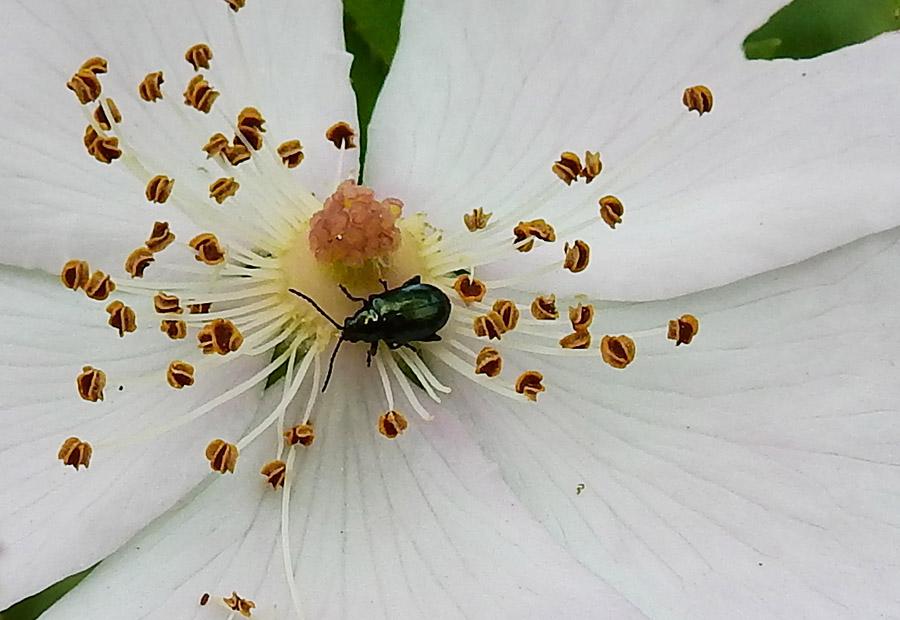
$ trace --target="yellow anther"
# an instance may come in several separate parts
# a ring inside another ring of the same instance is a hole
[[[168,222],[155,222],[149,239],[144,243],[151,252],[156,253],[161,251],[168,247],[175,239],[175,235],[170,231]]]
[[[164,203],[169,197],[174,186],[175,180],[171,179],[164,175],[157,175],[150,180],[147,185],[145,191],[145,195],[148,201],[156,203]]]
[[[160,314],[181,314],[183,310],[180,305],[180,301],[178,297],[174,295],[170,295],[161,291],[153,297],[155,311]]]
[[[527,243],[520,245],[517,249],[521,252],[525,252],[529,251],[533,248],[534,242],[533,238],[537,238],[547,242],[554,242],[556,237],[554,228],[543,219],[521,222],[513,229],[515,239],[514,243],[518,243],[526,239],[530,239]]]
[[[163,72],[162,71],[148,73],[139,85],[138,89],[140,97],[145,101],[152,102],[164,98],[161,90],[161,86],[164,82]]]
[[[120,301],[116,300],[109,304],[106,309],[109,316],[108,324],[118,330],[120,337],[123,337],[126,332],[134,332],[136,329],[136,317],[133,309],[125,305]]]
[[[240,186],[238,182],[235,181],[233,177],[229,178],[220,178],[213,182],[209,187],[209,194],[218,204],[222,204],[227,198],[235,195]]]
[[[388,438],[392,439],[403,433],[408,426],[407,419],[395,409],[381,415],[378,422],[378,429],[381,434]]]
[[[167,381],[170,386],[176,389],[180,389],[194,384],[194,368],[191,364],[181,361],[174,361],[169,364],[167,371]]]
[[[220,94],[212,88],[202,75],[195,75],[190,81],[184,93],[184,103],[204,113],[208,113],[211,109],[213,104]]]
[[[690,344],[693,338],[699,331],[699,321],[694,315],[686,314],[677,319],[669,321],[667,335],[668,339],[675,341],[676,346],[683,344]]]
[[[213,53],[207,44],[199,43],[190,47],[185,54],[185,59],[195,70],[199,70],[200,68],[209,69],[209,62],[213,57]]]
[[[622,222],[622,217],[624,213],[624,207],[620,200],[614,196],[608,195],[599,199],[599,213],[601,217],[610,227],[614,229],[616,225]]]
[[[85,129],[84,143],[89,154],[102,163],[109,163],[121,156],[122,152],[118,147],[118,138],[114,137],[101,137],[96,131],[93,126],[89,125]]]
[[[486,228],[487,225],[492,213],[485,213],[481,207],[479,207],[475,209],[474,208],[471,214],[464,214],[463,218],[467,229],[471,232]]]
[[[66,262],[60,274],[60,278],[65,287],[74,290],[83,289],[87,284],[90,278],[90,269],[88,263],[81,260],[73,259]]]
[[[225,0],[229,7],[233,12],[237,12],[246,5],[246,0]]]
[[[302,150],[302,143],[298,140],[291,140],[283,143],[276,149],[285,166],[289,168],[297,167],[304,160],[304,154]]]
[[[127,258],[124,265],[125,271],[129,273],[132,277],[143,277],[145,269],[155,260],[152,251],[146,247],[140,247],[131,252]]]
[[[459,296],[465,303],[480,302],[484,297],[487,291],[485,284],[479,280],[472,278],[468,275],[463,274],[459,276],[455,282],[453,287]]]
[[[585,162],[584,166],[580,172],[580,176],[585,179],[585,183],[590,183],[595,177],[599,175],[602,169],[602,163],[599,152],[595,152],[585,151]]]
[[[105,131],[111,130],[113,123],[120,123],[122,119],[121,114],[113,100],[110,98],[106,98],[105,102],[112,117],[112,123],[110,121],[107,115],[103,105],[98,105],[94,112],[93,116],[98,125]]]
[[[531,303],[531,313],[534,318],[540,320],[554,320],[558,318],[559,314],[556,305],[556,298],[554,294],[547,296],[539,296]]]
[[[223,600],[228,607],[246,617],[250,617],[252,609],[256,607],[252,601],[244,599],[238,596],[236,592],[233,592],[232,597]],[[233,3],[240,7],[244,6],[244,0],[225,0],[231,5]],[[238,11],[237,7],[232,10]]]
[[[225,258],[224,251],[219,244],[218,240],[214,234],[210,233],[203,233],[190,240],[188,245],[196,252],[195,259],[210,265],[214,265],[224,262]]]
[[[258,150],[262,147],[263,141],[262,135],[266,130],[263,126],[265,121],[257,108],[247,107],[242,110],[238,117],[237,126],[238,132],[254,150]]]
[[[560,159],[553,164],[552,171],[564,182],[569,185],[579,177],[583,168],[579,156],[571,152],[564,152],[560,155]]]
[[[231,165],[236,166],[250,159],[251,157],[251,153],[249,149],[237,140],[235,140],[235,144],[225,147],[223,153],[225,157]]]
[[[584,305],[579,303],[576,307],[569,307],[568,314],[573,330],[578,331],[585,330],[589,328],[593,320],[594,312],[592,305]]]
[[[103,390],[106,385],[106,374],[101,370],[88,366],[84,366],[82,373],[77,376],[76,383],[79,395],[85,400],[92,402],[102,401],[104,397]]]
[[[211,302],[201,303],[189,304],[188,308],[191,314],[205,314],[209,312],[211,306]]]
[[[92,57],[83,63],[78,71],[89,71],[95,74],[102,74],[108,72],[108,62],[103,57]]]
[[[235,465],[239,455],[238,449],[235,445],[228,443],[221,439],[215,439],[207,447],[205,453],[207,459],[209,460],[211,469],[220,473],[233,473]]]
[[[227,137],[220,133],[216,133],[211,137],[203,149],[207,154],[207,158],[223,153],[229,145]]]
[[[356,133],[346,122],[338,122],[330,127],[325,134],[327,140],[333,143],[336,148],[350,149],[357,147],[354,141]]]
[[[268,463],[259,471],[266,479],[266,483],[271,484],[274,490],[280,487],[283,487],[286,474],[286,465],[284,461],[277,460]]]
[[[576,331],[566,336],[559,341],[560,347],[568,349],[586,349],[590,347],[591,341],[591,336],[589,332],[585,330],[576,330]]]
[[[590,249],[585,241],[577,240],[570,246],[567,242],[565,246],[565,255],[564,267],[573,273],[577,273],[582,271],[589,265]]]
[[[72,77],[66,86],[75,93],[78,99],[81,104],[86,104],[96,100],[101,95],[101,85],[98,77],[94,70],[82,68],[76,73]]]
[[[100,301],[105,300],[116,288],[114,283],[110,278],[110,276],[99,270],[95,270],[84,287],[84,291],[89,298]]]
[[[614,336],[603,336],[600,347],[603,361],[615,368],[620,369],[624,368],[633,361],[635,354],[635,345],[632,339],[625,335]]]
[[[542,383],[543,379],[543,375],[539,372],[535,371],[526,371],[519,376],[515,384],[515,391],[526,396],[530,401],[536,401],[539,393],[546,390]]]
[[[81,465],[88,469],[92,453],[92,448],[90,444],[81,440],[76,437],[70,437],[63,442],[58,454],[58,458],[66,465],[73,466],[77,471]]]
[[[307,447],[311,445],[315,438],[313,426],[306,424],[294,426],[283,433],[284,440],[287,445],[294,445],[299,444]]]
[[[243,342],[243,336],[235,324],[228,320],[222,319],[217,319],[205,325],[198,334],[198,343],[204,354],[211,354],[215,353],[222,355],[238,350]]]
[[[686,88],[683,95],[683,104],[691,111],[698,111],[699,117],[705,113],[710,112],[713,106],[713,95],[708,87],[701,85]]]
[[[508,300],[496,300],[491,309],[500,316],[504,328],[504,332],[513,330],[516,326],[520,316],[520,312],[515,303]]]
[[[475,374],[483,374],[489,377],[495,377],[499,375],[502,369],[502,360],[499,351],[491,347],[485,347],[477,354],[475,362]]]
[[[502,317],[496,312],[492,310],[485,315],[476,317],[473,322],[473,329],[477,337],[486,337],[489,339],[501,339],[502,334],[506,331]]]
[[[181,320],[162,320],[161,323],[160,331],[166,333],[169,338],[175,340],[182,339],[187,336],[188,331],[186,322]]]

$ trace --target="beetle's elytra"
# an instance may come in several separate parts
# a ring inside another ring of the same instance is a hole
[[[342,284],[340,288],[349,299],[363,303],[361,308],[341,325],[331,317],[311,298],[296,289],[289,290],[309,302],[314,308],[340,330],[341,335],[332,354],[322,392],[326,389],[331,377],[334,361],[343,341],[372,343],[367,354],[367,365],[371,365],[371,358],[376,354],[379,342],[384,341],[392,350],[413,342],[428,342],[441,340],[437,332],[445,326],[450,317],[451,303],[447,295],[435,286],[421,282],[421,277],[416,275],[397,288],[389,289],[386,281],[380,280],[385,291],[364,298],[352,296]]]

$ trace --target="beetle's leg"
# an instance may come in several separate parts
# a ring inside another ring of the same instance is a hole
[[[383,279],[379,279],[380,284],[383,286],[384,292],[388,292],[389,288],[387,281]]]
[[[340,290],[344,293],[346,297],[352,301],[359,302],[366,302],[367,300],[366,298],[354,297],[347,289],[343,284],[339,285]]]
[[[378,347],[378,342],[373,342],[367,352],[367,367],[370,367],[372,358],[376,355]]]

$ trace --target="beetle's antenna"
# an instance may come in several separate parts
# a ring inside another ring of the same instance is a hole
[[[322,315],[336,327],[340,330],[343,330],[343,326],[341,325],[326,313],[313,299],[301,292],[294,289],[292,287],[289,291],[295,294],[307,301]]]
[[[332,375],[333,366],[339,349],[344,341],[343,335],[338,341],[332,353],[329,364],[328,370],[325,381],[322,388],[322,393],[326,390]]]

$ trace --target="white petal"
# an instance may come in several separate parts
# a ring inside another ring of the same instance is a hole
[[[325,129],[338,120],[356,123],[355,100],[348,79],[350,56],[344,51],[340,2],[319,0],[251,2],[236,15],[223,0],[194,3],[169,0],[149,4],[135,0],[106,0],[75,5],[59,1],[36,3],[21,1],[6,7],[0,38],[6,57],[17,58],[0,69],[7,91],[0,104],[4,124],[0,132],[0,154],[3,228],[0,232],[0,262],[56,272],[70,257],[100,264],[117,264],[147,237],[154,220],[170,220],[178,235],[183,218],[172,204],[149,204],[143,194],[147,180],[127,167],[126,154],[136,155],[149,175],[165,174],[177,180],[173,197],[187,190],[206,203],[208,180],[201,184],[193,181],[223,174],[200,149],[212,133],[232,134],[237,113],[245,106],[257,106],[267,121],[265,139],[274,146],[292,138],[303,142],[306,158],[300,168],[289,172],[314,192],[327,192],[333,187],[339,152],[324,138]],[[109,61],[109,73],[101,76],[104,96],[112,96],[123,113],[122,131],[135,139],[122,142],[126,156],[107,165],[95,161],[81,144],[87,122],[75,95],[64,86],[83,61],[98,54]],[[184,59],[185,50],[197,43],[207,43],[214,52],[207,78],[222,95],[207,116],[182,104],[182,93],[194,70]],[[163,100],[148,104],[138,97],[137,86],[148,72],[164,71]],[[251,162],[236,168],[237,176],[250,174]],[[347,169],[355,166],[355,150],[345,156]]]
[[[167,386],[165,374],[169,361],[196,359],[196,340],[171,341],[153,325],[143,324],[138,312],[138,331],[121,338],[106,322],[105,303],[92,301],[65,289],[46,275],[5,268],[0,273],[0,437],[0,546],[3,550],[3,586],[0,592],[0,609],[102,559],[195,487],[211,471],[203,453],[208,442],[218,437],[233,440],[251,421],[246,412],[260,393],[254,390],[220,407],[198,421],[151,440],[104,448],[102,443],[135,437],[205,402],[258,367],[257,360],[238,360],[205,374],[198,363],[195,385],[178,391]],[[108,373],[104,402],[86,402],[79,397],[74,380],[88,363]],[[74,470],[56,459],[61,444],[71,435],[93,444],[94,452],[89,469]],[[114,296],[131,304],[127,296]]]
[[[487,453],[499,463],[505,479],[558,540],[650,617],[665,620],[898,617],[900,609],[896,588],[900,574],[900,427],[897,423],[899,395],[896,367],[900,338],[896,325],[900,229],[874,235],[805,262],[719,289],[673,300],[608,309],[596,316],[592,329],[596,337],[657,325],[688,311],[700,318],[700,333],[689,346],[675,347],[661,335],[637,340],[637,358],[626,370],[613,370],[600,362],[559,364],[532,358],[526,362],[544,372],[547,389],[536,408],[507,406],[459,386],[454,393],[466,395],[454,408],[467,415]]]
[[[537,202],[504,230],[504,244],[517,220],[544,217],[568,240],[578,237],[595,243],[594,265],[584,274],[558,283],[567,290],[598,291],[615,300],[657,298],[703,289],[791,263],[899,222],[900,115],[895,114],[900,85],[893,70],[900,47],[900,38],[892,35],[808,61],[750,62],[742,57],[741,40],[776,8],[776,2],[723,3],[706,0],[662,4],[601,1],[562,7],[552,3],[451,3],[419,0],[406,3],[400,44],[371,125],[367,181],[379,191],[402,198],[410,208],[428,211],[431,221],[448,232],[462,232],[462,214],[480,206],[498,216],[538,195],[544,187],[556,188],[551,198]],[[562,150],[581,152],[601,150],[605,169],[591,185],[564,186],[549,169]],[[699,84],[710,86],[716,99],[712,112],[700,118],[680,103],[684,88]],[[626,204],[624,222],[613,232],[596,217],[598,197],[615,194]],[[554,245],[545,261],[561,261],[562,250]],[[589,231],[582,222],[597,222]]]
[[[359,356],[341,367],[320,414],[316,441],[299,460],[291,507],[292,557],[297,571],[302,617],[319,619],[508,618],[635,618],[644,618],[562,551],[509,493],[492,463],[486,461],[449,411],[440,411],[432,424],[411,420],[411,427],[394,442],[377,434],[372,403],[380,400],[375,392],[364,402],[335,390],[350,372],[365,372]],[[256,469],[273,457],[268,439],[245,450],[234,477],[215,481],[190,504],[165,516],[118,554],[109,559],[46,616],[49,620],[90,616],[128,618],[207,618],[211,612],[197,605],[203,591],[226,597],[234,590],[255,602],[254,618],[297,618],[286,587],[279,525],[281,494],[266,486]]]

